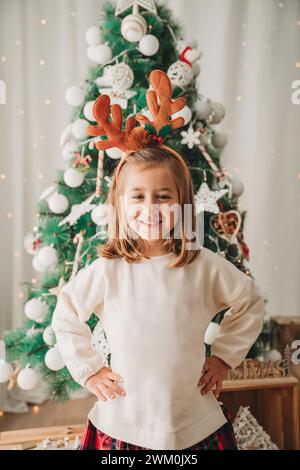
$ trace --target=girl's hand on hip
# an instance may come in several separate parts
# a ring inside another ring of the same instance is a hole
[[[213,391],[217,399],[221,391],[222,385],[222,381],[227,377],[227,372],[230,368],[230,366],[226,364],[223,360],[215,356],[211,356],[213,357],[208,357],[205,361],[202,372],[202,375],[199,380],[198,385],[204,385],[201,390],[201,394],[203,395],[207,393],[216,385],[216,389]]]
[[[116,384],[123,381],[122,377],[118,374],[112,371],[111,367],[106,367],[104,366],[95,374],[88,378],[84,385],[88,390],[99,398],[103,401],[106,401],[106,397],[115,398],[115,392],[122,396],[126,396],[125,390],[120,386]]]

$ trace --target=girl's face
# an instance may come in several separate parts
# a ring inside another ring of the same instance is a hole
[[[142,238],[149,241],[167,238],[169,233],[175,225],[178,219],[179,209],[179,200],[175,180],[164,165],[153,166],[146,168],[141,164],[137,164],[128,173],[125,178],[121,204],[122,210],[122,214],[130,228]]]

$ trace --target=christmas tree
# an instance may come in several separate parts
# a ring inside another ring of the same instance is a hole
[[[96,259],[99,246],[107,241],[107,212],[105,203],[113,171],[122,155],[117,147],[99,153],[95,145],[97,138],[87,135],[87,126],[95,124],[92,105],[100,94],[110,95],[111,104],[118,103],[122,107],[124,120],[131,114],[141,113],[149,116],[146,98],[150,72],[155,69],[164,70],[170,78],[173,88],[173,98],[184,97],[187,105],[180,113],[186,125],[166,136],[165,143],[181,154],[188,163],[194,184],[197,212],[203,211],[205,236],[203,245],[229,260],[248,275],[252,275],[245,263],[249,260],[249,250],[242,234],[246,213],[238,210],[238,199],[243,191],[243,184],[222,170],[220,160],[222,151],[227,141],[226,135],[215,128],[225,117],[224,105],[205,98],[197,88],[197,77],[200,73],[199,59],[203,55],[194,39],[184,39],[183,28],[172,17],[171,11],[164,5],[153,0],[120,0],[117,5],[108,1],[104,6],[99,25],[90,27],[86,32],[87,56],[93,64],[84,83],[80,86],[72,86],[66,90],[66,100],[74,109],[73,117],[61,137],[62,156],[67,162],[67,169],[59,170],[54,184],[43,192],[37,204],[37,224],[24,240],[25,248],[33,257],[33,268],[40,273],[36,282],[24,283],[27,291],[24,306],[24,322],[18,329],[4,333],[5,353],[0,364],[0,382],[8,382],[10,387],[16,385],[28,390],[38,386],[40,379],[46,384],[50,397],[62,401],[81,388],[72,378],[61,357],[51,325],[52,316],[60,289],[79,270]],[[99,347],[109,361],[109,349],[98,317],[93,314],[87,322],[93,332],[93,347]],[[210,345],[226,310],[216,316],[206,337],[206,343]]]

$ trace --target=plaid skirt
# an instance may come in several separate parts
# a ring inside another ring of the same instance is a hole
[[[81,438],[79,450],[153,450],[116,439],[104,433],[93,425],[89,419],[88,420],[87,425]],[[222,404],[221,406],[224,414],[227,420],[227,422],[213,433],[204,439],[193,445],[183,450],[238,450],[235,436],[229,411]]]

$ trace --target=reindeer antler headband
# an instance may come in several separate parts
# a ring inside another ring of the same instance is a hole
[[[167,146],[162,144],[166,135],[172,130],[178,129],[184,125],[184,117],[178,117],[174,119],[169,119],[173,114],[178,112],[183,109],[186,104],[185,100],[182,96],[172,101],[172,85],[168,76],[163,70],[153,70],[150,74],[149,81],[153,89],[147,91],[146,98],[149,109],[153,117],[153,121],[141,114],[134,116],[129,116],[126,121],[125,130],[122,130],[122,126],[123,116],[121,106],[117,104],[110,105],[110,97],[104,94],[99,96],[95,102],[93,108],[93,114],[98,124],[88,126],[87,131],[88,135],[97,136],[107,136],[107,140],[96,141],[96,148],[101,151],[116,147],[125,152],[121,159],[122,161],[128,153],[157,144],[165,149],[184,162],[181,156],[174,150]],[[144,126],[136,126],[136,121],[137,121]],[[109,122],[110,112],[113,119]]]

